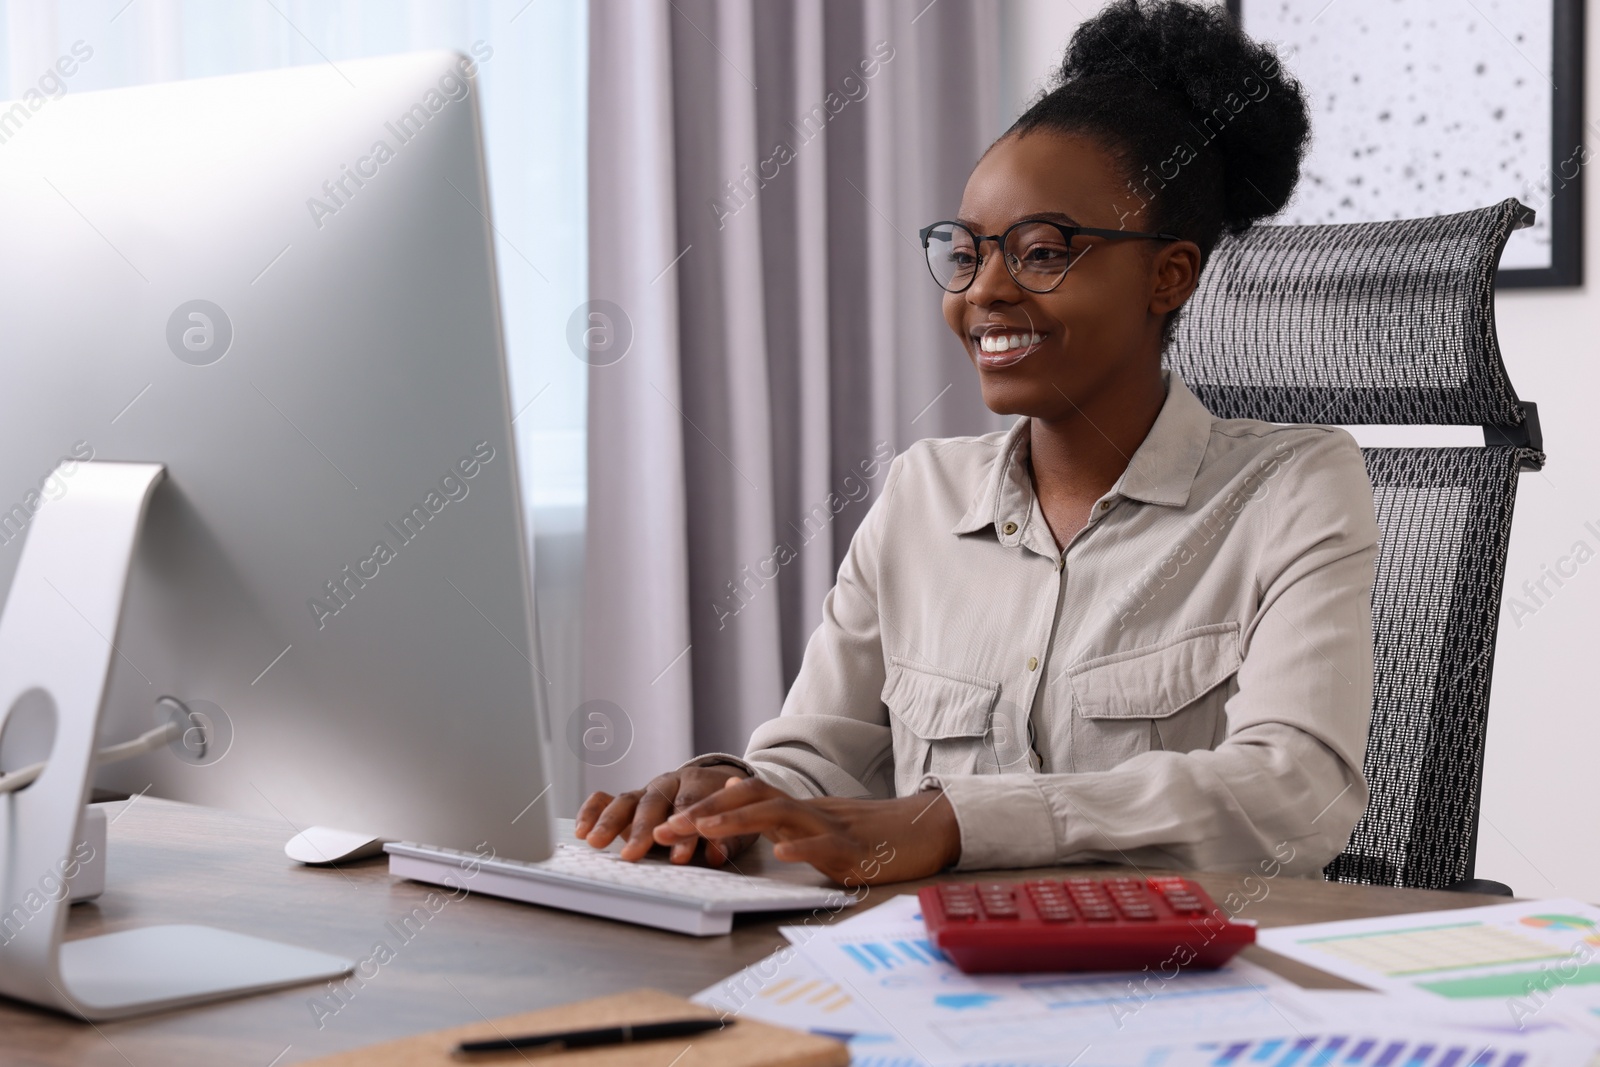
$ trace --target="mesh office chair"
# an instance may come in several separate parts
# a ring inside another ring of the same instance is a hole
[[[1345,851],[1324,870],[1328,880],[1510,893],[1499,884],[1473,881],[1488,701],[1507,548],[1519,470],[1538,470],[1545,461],[1535,407],[1519,400],[1502,364],[1494,323],[1494,275],[1509,232],[1532,223],[1533,212],[1513,198],[1490,207],[1434,218],[1344,225],[1264,226],[1220,240],[1179,320],[1165,359],[1217,416],[1345,425],[1481,425],[1485,447],[1364,449],[1381,535],[1373,599],[1376,691],[1365,767],[1372,798]]]

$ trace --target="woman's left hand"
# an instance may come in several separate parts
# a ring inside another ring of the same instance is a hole
[[[677,813],[655,828],[655,842],[668,846],[700,836],[713,839],[758,833],[774,842],[774,855],[778,860],[809,863],[835,881],[848,886],[906,881],[935,874],[960,859],[960,833],[953,809],[941,791],[930,791],[891,800],[826,798],[799,800],[756,778],[730,781],[722,790]]]

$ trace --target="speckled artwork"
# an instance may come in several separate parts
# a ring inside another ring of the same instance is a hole
[[[1552,174],[1552,11],[1549,2],[1522,0],[1244,0],[1243,25],[1249,34],[1276,43],[1286,66],[1305,86],[1312,104],[1314,141],[1295,197],[1277,221],[1288,223],[1346,222],[1428,216],[1483,206],[1513,195],[1537,211],[1536,225],[1513,234],[1502,259],[1502,268],[1550,267],[1550,201],[1561,194],[1562,176]],[[1575,176],[1583,149],[1574,144],[1568,169]]]

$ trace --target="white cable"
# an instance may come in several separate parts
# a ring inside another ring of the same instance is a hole
[[[10,793],[32,784],[44,770],[46,763],[40,762],[25,767],[0,777],[0,795]]]
[[[152,729],[132,740],[99,750],[95,755],[95,766],[102,766],[153,751],[181,737],[183,732],[182,725],[176,721],[171,721],[163,725]],[[0,795],[14,792],[32,784],[46,768],[46,762],[39,762],[0,776]]]
[[[170,721],[160,726],[152,729],[132,740],[99,750],[95,760],[97,766],[109,764],[159,749],[172,741],[178,740],[182,735],[182,727],[177,721]]]

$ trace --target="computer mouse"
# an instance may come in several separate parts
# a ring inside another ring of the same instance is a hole
[[[369,834],[321,826],[311,826],[291,838],[285,846],[285,853],[291,859],[307,865],[326,865],[363,859],[381,853],[386,840]]]

